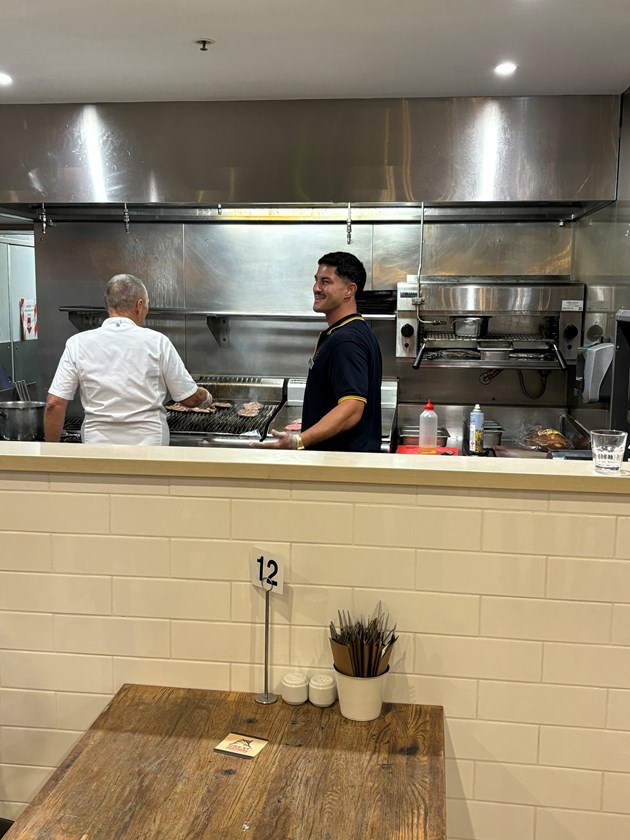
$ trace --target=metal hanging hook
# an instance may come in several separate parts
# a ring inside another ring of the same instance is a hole
[[[217,211],[219,216],[223,215],[222,214],[222,206],[220,202],[217,206]]]
[[[346,234],[347,244],[350,245],[352,241],[352,224],[351,205],[348,201],[347,207],[347,211]]]
[[[44,203],[42,203],[41,208],[40,215],[40,219],[42,227],[42,234],[45,236],[47,228],[47,217]]]
[[[130,228],[129,221],[130,223],[130,218],[128,210],[127,205],[128,204],[124,203],[124,208],[123,219],[126,233],[129,233]]]

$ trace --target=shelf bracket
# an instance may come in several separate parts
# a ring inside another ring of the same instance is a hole
[[[68,311],[68,319],[77,331],[81,332],[101,326],[107,316],[106,312],[100,312],[80,310]]]
[[[230,325],[229,318],[224,316],[209,315],[206,319],[207,325],[220,348],[230,348]]]

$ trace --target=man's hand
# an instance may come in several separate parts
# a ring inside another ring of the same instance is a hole
[[[300,434],[294,434],[284,431],[279,432],[273,429],[272,428],[271,434],[275,440],[266,442],[251,442],[250,447],[261,448],[295,450],[298,448],[298,442],[300,438]]]
[[[201,390],[204,392],[205,396],[201,403],[199,403],[198,408],[210,408],[213,402],[212,395],[205,388],[201,387]]]
[[[202,386],[198,386],[197,391],[188,398],[178,401],[183,405],[190,408],[207,408],[211,406],[213,401],[212,397],[208,390]]]

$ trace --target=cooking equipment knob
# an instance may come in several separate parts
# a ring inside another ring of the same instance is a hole
[[[578,330],[576,326],[571,324],[564,329],[563,334],[564,338],[568,340],[574,339],[578,334]]]
[[[411,337],[414,333],[414,327],[408,323],[403,325],[401,329],[401,333],[403,337],[407,338]]]

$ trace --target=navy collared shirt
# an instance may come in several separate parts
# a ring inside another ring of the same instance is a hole
[[[365,405],[361,419],[355,427],[307,448],[315,450],[380,452],[381,443],[381,397],[382,359],[379,346],[370,328],[358,312],[341,319],[320,334],[309,368],[305,391],[302,418],[302,432],[313,426],[343,400],[354,399],[362,401]]]

